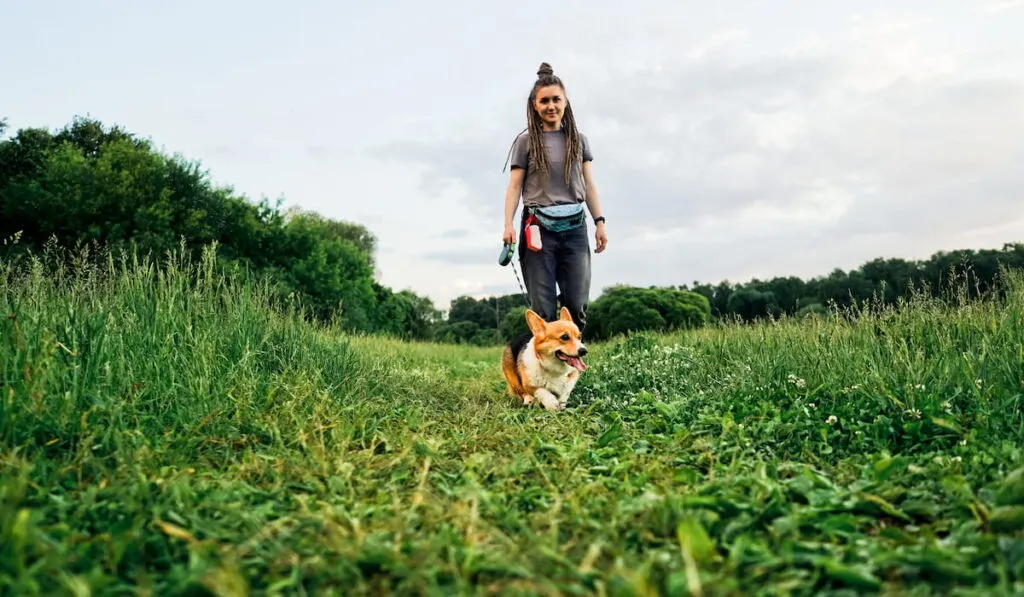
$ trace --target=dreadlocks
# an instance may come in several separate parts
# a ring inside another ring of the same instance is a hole
[[[543,87],[556,85],[564,91],[565,87],[561,79],[554,75],[552,67],[544,61],[540,66],[537,73],[538,77],[531,90],[527,102],[527,118],[529,134],[529,148],[537,167],[541,172],[546,174],[549,166],[547,153],[543,141],[543,123],[533,106],[538,90]],[[569,184],[573,166],[579,162],[581,158],[582,148],[579,134],[570,103],[567,98],[561,123],[566,137],[565,182]]]

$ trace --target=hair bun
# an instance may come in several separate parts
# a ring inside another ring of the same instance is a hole
[[[554,74],[553,68],[546,62],[542,62],[537,73],[537,77],[550,76]]]

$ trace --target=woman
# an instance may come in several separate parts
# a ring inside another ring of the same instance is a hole
[[[592,177],[591,165],[593,158],[587,137],[579,132],[562,82],[548,63],[542,63],[527,101],[527,130],[518,136],[511,149],[511,173],[505,199],[505,221],[503,240],[508,245],[516,239],[513,220],[521,195],[524,204],[519,241],[519,256],[531,308],[549,322],[558,315],[557,298],[569,310],[581,332],[585,327],[591,280],[591,257],[583,204],[587,206],[595,224],[596,253],[603,253],[608,243],[598,193]],[[541,247],[536,251],[527,246],[525,231],[527,221],[539,224]],[[561,295],[556,295],[556,283]]]

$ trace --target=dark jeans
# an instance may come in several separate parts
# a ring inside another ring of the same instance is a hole
[[[591,254],[586,223],[566,231],[552,232],[541,226],[542,251],[536,252],[526,247],[525,222],[529,212],[524,210],[519,237],[519,258],[523,271],[523,276],[532,309],[546,321],[553,321],[558,318],[559,303],[567,308],[581,331],[585,328],[591,281]],[[556,295],[556,284],[560,293]]]

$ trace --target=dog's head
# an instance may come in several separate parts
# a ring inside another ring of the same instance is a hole
[[[533,311],[528,309],[526,313],[526,320],[534,338],[534,345],[538,355],[543,360],[556,358],[566,363],[578,371],[584,371],[588,368],[581,358],[587,354],[588,350],[581,340],[581,332],[573,321],[570,313],[567,308],[561,307],[559,319],[549,323]]]

